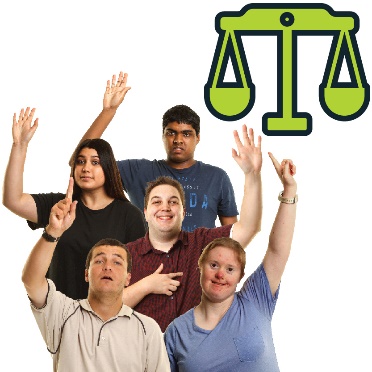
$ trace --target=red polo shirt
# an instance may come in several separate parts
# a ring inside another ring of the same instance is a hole
[[[125,244],[132,255],[133,261],[131,279],[131,285],[147,276],[153,274],[162,262],[164,266],[162,273],[168,273],[183,272],[183,276],[175,279],[180,280],[180,285],[172,296],[153,294],[147,295],[134,309],[139,312],[155,319],[163,332],[172,320],[199,304],[201,299],[200,275],[197,262],[204,247],[210,242],[216,238],[230,236],[230,233],[232,225],[227,225],[215,228],[198,228],[191,232],[181,231],[177,241],[168,252],[164,252],[154,249],[150,243],[148,233],[144,237],[132,242]]]

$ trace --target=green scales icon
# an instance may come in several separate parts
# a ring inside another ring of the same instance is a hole
[[[255,87],[252,81],[241,38],[245,35],[276,35],[278,44],[277,103],[277,112],[264,113],[262,128],[265,135],[309,135],[312,130],[312,116],[305,112],[297,112],[297,35],[329,35],[333,38],[322,82],[319,87],[319,101],[325,113],[335,120],[344,121],[353,120],[363,114],[369,103],[369,86],[366,80],[355,35],[359,28],[359,18],[354,12],[336,12],[327,4],[249,4],[237,12],[220,12],[215,19],[215,27],[219,36],[208,80],[204,92],[205,102],[210,112],[219,119],[229,121],[241,119],[252,109],[255,99]],[[229,60],[231,60],[236,82],[223,82]],[[338,81],[344,60],[350,77],[349,83]]]

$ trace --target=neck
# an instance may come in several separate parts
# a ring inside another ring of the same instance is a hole
[[[157,231],[155,232],[150,229],[149,230],[149,239],[150,241],[152,246],[159,251],[168,252],[178,239],[180,231],[170,234],[172,233],[166,232],[159,232]]]
[[[222,302],[212,302],[207,299],[203,292],[201,303],[194,309],[195,321],[196,325],[204,329],[209,330],[213,330],[218,324],[224,316],[229,309],[234,299],[234,295],[230,297]]]
[[[104,192],[101,191],[103,190],[94,190],[92,191],[83,191],[81,195],[81,200],[87,208],[94,210],[97,210],[105,208],[108,205],[115,199],[111,197],[110,197]]]
[[[122,293],[98,295],[89,291],[88,296],[88,300],[91,307],[94,312],[104,321],[106,321],[111,318],[118,314],[123,304],[123,297]]]
[[[175,169],[185,169],[190,167],[196,163],[196,160],[193,158],[186,160],[182,162],[176,162],[168,158],[167,159],[166,161],[165,161],[167,165]]]

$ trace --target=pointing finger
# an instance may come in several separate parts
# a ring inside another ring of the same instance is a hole
[[[70,177],[69,182],[68,188],[67,189],[66,196],[68,199],[72,200],[73,190],[74,181],[73,177]]]

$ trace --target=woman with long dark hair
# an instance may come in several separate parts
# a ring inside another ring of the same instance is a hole
[[[88,285],[84,279],[84,272],[86,255],[92,246],[98,241],[105,238],[112,238],[124,243],[131,242],[145,235],[146,228],[142,212],[127,199],[123,191],[120,176],[112,149],[109,143],[101,139],[88,139],[78,145],[72,157],[71,176],[74,180],[73,200],[77,200],[76,218],[72,226],[60,239],[49,235],[47,226],[51,208],[59,201],[65,198],[65,193],[29,194],[23,192],[23,173],[28,144],[32,137],[38,125],[37,118],[32,125],[35,109],[21,110],[18,121],[15,113],[13,119],[13,144],[4,180],[3,199],[4,206],[21,217],[25,218],[32,229],[44,227],[43,238],[48,239],[59,239],[47,276],[54,281],[58,290],[74,299],[87,298]]]

